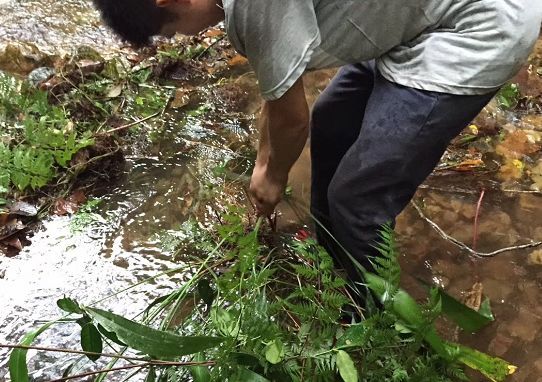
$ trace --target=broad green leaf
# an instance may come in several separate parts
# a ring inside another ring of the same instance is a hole
[[[438,290],[442,301],[442,312],[456,323],[461,328],[471,333],[475,332],[492,322],[494,318],[490,308],[489,301],[488,299],[484,300],[480,312],[478,312],[466,306],[449,295],[441,289]]]
[[[27,349],[14,349],[11,353],[9,360],[9,365],[10,377],[12,382],[28,382],[29,380],[28,370],[26,362]],[[27,334],[23,339],[20,344],[24,346],[30,346],[38,336],[46,330],[57,321],[53,321],[45,324],[37,330]]]
[[[82,314],[84,313],[77,302],[70,298],[66,298],[66,297],[57,301],[57,306],[62,310],[69,313]]]
[[[231,380],[233,381],[238,382],[270,382],[268,379],[248,369],[241,369],[237,374],[235,378]]]
[[[232,318],[231,314],[227,310],[220,308],[216,307],[211,310],[211,317],[212,321],[221,334],[228,336],[234,337],[238,336],[240,331],[239,324],[238,320]]]
[[[116,334],[113,332],[106,330],[102,325],[98,324],[97,327],[98,330],[103,336],[117,344],[121,346],[126,346],[126,344],[119,340]]]
[[[450,360],[451,356],[446,348],[443,340],[438,335],[433,325],[425,320],[421,307],[408,293],[400,289],[393,295],[391,306],[393,310],[406,325],[422,335],[425,341],[443,358]],[[364,275],[367,285],[382,302],[389,297],[387,293],[389,289],[385,280],[378,276],[365,271]]]
[[[88,307],[83,309],[92,317],[93,321],[101,325],[108,331],[114,332],[120,341],[126,343],[129,347],[142,352],[150,356],[162,358],[174,358],[199,352],[217,346],[224,341],[225,338],[201,336],[181,336],[165,331],[157,330],[148,326],[143,325],[107,311]]]
[[[211,380],[211,375],[208,367],[206,366],[190,366],[189,369],[193,379],[193,382],[210,382]],[[194,358],[195,363],[196,362],[204,362],[205,360],[204,356],[202,353],[198,353]]]
[[[518,368],[499,358],[493,357],[478,351],[458,344],[448,343],[446,347],[449,347],[451,352],[458,354],[457,359],[460,362],[473,369],[478,371],[494,382],[501,382],[506,380],[508,376],[514,374]]]
[[[337,367],[342,378],[344,382],[358,382],[358,372],[356,368],[352,359],[348,353],[343,350],[339,350],[337,353],[336,360]]]
[[[83,350],[87,352],[98,353],[102,353],[103,347],[102,338],[100,333],[97,328],[93,325],[91,319],[86,316],[76,321],[81,327],[81,345]],[[100,358],[100,355],[93,355],[87,354],[86,356],[91,360],[95,362]]]
[[[284,356],[284,348],[282,343],[279,339],[275,339],[266,346],[265,351],[265,356],[268,362],[272,364],[277,364],[281,362]]]

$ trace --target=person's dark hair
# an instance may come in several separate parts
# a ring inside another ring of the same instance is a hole
[[[157,6],[154,0],[93,0],[95,5],[101,13],[103,21],[116,33],[122,38],[130,42],[139,46],[149,43],[150,37],[159,34],[163,26],[171,17],[171,13],[164,8]]]

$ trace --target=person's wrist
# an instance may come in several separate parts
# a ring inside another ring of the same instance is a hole
[[[266,175],[273,183],[286,185],[288,180],[288,172],[283,170],[283,169],[275,167],[272,163],[268,163],[266,167]]]

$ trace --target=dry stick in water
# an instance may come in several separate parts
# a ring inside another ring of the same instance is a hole
[[[452,243],[461,249],[469,253],[474,256],[483,257],[493,257],[502,253],[508,252],[516,250],[531,248],[542,246],[542,242],[534,242],[527,244],[502,248],[493,252],[485,253],[478,252],[474,250],[465,244],[451,236],[441,229],[437,224],[427,217],[425,215],[420,207],[413,201],[411,201],[412,206],[416,209],[421,218],[425,220],[442,238]]]
[[[476,211],[474,220],[473,235],[472,249],[476,251],[477,245],[478,236],[479,220],[479,216],[483,199],[485,195],[485,189],[482,189],[479,199],[476,206]]]
[[[122,126],[112,129],[109,130],[105,132],[96,134],[98,136],[108,135],[109,134],[132,127],[139,124],[156,117],[160,115],[163,112],[159,111],[144,118]]]

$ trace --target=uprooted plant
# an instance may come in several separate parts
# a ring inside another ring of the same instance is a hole
[[[190,271],[192,276],[188,282],[149,305],[143,313],[131,320],[97,307],[97,303],[86,305],[68,298],[59,299],[58,306],[69,314],[60,321],[77,323],[80,327],[82,351],[100,370],[83,373],[75,367],[85,359],[84,355],[59,377],[59,381],[94,376],[101,382],[113,371],[130,371],[132,376],[145,372],[147,381],[334,381],[449,381],[468,380],[463,371],[464,366],[477,370],[493,381],[503,381],[516,368],[502,360],[442,339],[435,330],[434,322],[440,315],[447,315],[465,330],[475,331],[493,320],[487,301],[479,312],[466,307],[438,289],[432,288],[427,302],[421,305],[399,286],[400,271],[392,230],[386,226],[382,232],[381,258],[375,260],[374,274],[361,269],[368,287],[383,305],[382,309],[361,309],[357,306],[346,281],[335,272],[332,259],[313,239],[282,239],[279,246],[266,245],[259,220],[254,230],[248,230],[241,210],[236,209],[221,218],[221,224],[211,231],[200,229],[196,233],[199,250],[210,248],[205,257],[182,255],[184,265],[155,277]],[[25,382],[29,379],[25,353],[39,335],[57,322],[50,322],[25,337],[9,358],[12,382]],[[110,359],[106,367],[101,366],[100,359]],[[108,354],[103,350],[106,345],[111,349]]]

